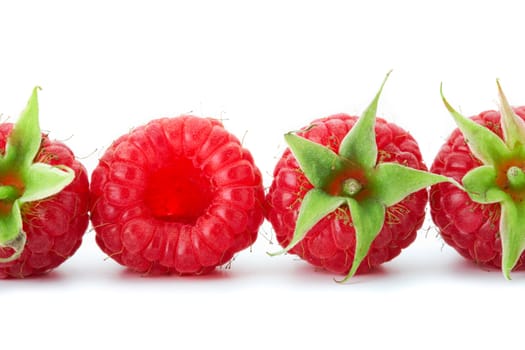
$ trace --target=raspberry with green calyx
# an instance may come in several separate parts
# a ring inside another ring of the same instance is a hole
[[[525,249],[525,156],[525,108],[511,108],[498,80],[497,85],[500,103],[500,111],[487,111],[471,118],[466,118],[455,110],[445,98],[441,89],[442,100],[458,126],[441,149],[436,158],[432,167],[434,171],[447,176],[453,176],[458,180],[462,181],[466,194],[461,193],[459,189],[450,189],[445,184],[432,187],[431,214],[445,241],[466,258],[482,264],[500,267],[506,279],[510,279],[510,273],[513,269],[525,267],[522,254]],[[461,216],[453,215],[460,212]]]
[[[356,273],[367,256],[368,263],[364,270],[380,264],[396,256],[415,239],[415,233],[422,225],[425,207],[428,198],[426,188],[430,185],[451,180],[447,177],[427,172],[415,140],[406,132],[397,126],[376,117],[377,104],[387,75],[378,93],[360,118],[343,115],[337,115],[314,121],[311,126],[298,133],[286,133],[285,139],[289,147],[275,168],[274,180],[267,196],[267,217],[273,226],[283,250],[269,255],[275,255],[290,252],[297,254],[313,264],[347,276],[341,282],[346,281]]]
[[[45,272],[57,266],[70,256],[78,247],[88,222],[87,208],[89,199],[88,194],[88,182],[85,168],[75,159],[73,154],[65,145],[58,141],[51,141],[40,132],[38,97],[39,87],[35,87],[26,107],[15,124],[4,123],[0,126],[0,277],[23,277],[37,273]]]

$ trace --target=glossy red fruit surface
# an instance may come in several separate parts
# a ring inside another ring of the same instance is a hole
[[[348,207],[343,206],[321,219],[290,252],[299,256],[313,265],[338,274],[347,274],[351,267],[355,250],[355,232]],[[415,240],[418,229],[422,226],[425,215],[425,208],[428,197],[427,190],[423,189],[411,194],[398,203],[387,208],[383,227],[373,242],[364,260],[359,266],[358,272],[364,272],[394,258]],[[298,162],[288,148],[279,160],[274,170],[274,178],[266,198],[267,208],[266,215],[275,230],[277,240],[285,248],[292,238],[302,200],[312,186],[300,168]],[[396,125],[377,117],[375,127],[376,141],[378,150],[377,163],[394,162],[419,170],[426,170],[418,145],[410,134]],[[312,127],[305,128],[299,135],[316,143],[327,146],[335,152],[339,147],[341,142],[359,118],[343,114],[338,114],[311,122]],[[352,177],[359,179],[359,174],[351,174]],[[339,179],[333,179],[335,184]]]
[[[244,149],[237,138],[227,131],[218,120],[190,116],[154,120],[117,139],[106,151],[92,175],[92,221],[96,234],[96,241],[103,251],[119,263],[141,273],[150,274],[166,273],[191,274],[202,274],[230,261],[235,253],[250,246],[256,240],[259,227],[263,220],[263,203],[264,195],[261,175],[250,153]]]
[[[62,142],[50,140],[46,135],[42,135],[42,143],[34,161],[55,165],[64,165],[72,169],[75,174],[74,180],[60,192],[46,199],[25,203],[21,208],[23,229],[28,237],[22,255],[17,259],[8,263],[0,263],[0,278],[14,277],[19,278],[44,273],[58,266],[75,253],[80,246],[89,221],[88,211],[89,207],[89,188],[87,172],[83,165],[76,159],[72,151]],[[4,152],[7,138],[13,126],[7,123],[0,125],[0,150]],[[9,257],[12,253],[11,248],[0,248],[0,257]]]
[[[430,197],[430,205],[432,218],[445,242],[456,250],[464,257],[479,264],[500,268],[502,264],[502,246],[500,238],[500,207],[499,203],[491,204],[482,204],[474,202],[466,192],[450,184],[444,183],[431,186]],[[440,174],[451,177],[459,181],[471,170],[482,165],[482,162],[473,155],[459,129],[455,129],[441,148],[432,164],[431,171]],[[501,116],[499,112],[490,110],[470,118],[477,123],[484,126],[502,138]],[[525,256],[521,255],[513,270],[525,268]],[[525,107],[514,108],[515,114],[525,120]]]

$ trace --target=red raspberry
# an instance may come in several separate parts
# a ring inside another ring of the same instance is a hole
[[[430,206],[432,219],[437,226],[444,241],[460,253],[463,257],[478,264],[500,268],[502,263],[502,248],[499,229],[500,215],[500,204],[483,204],[473,201],[465,191],[449,183],[442,183],[431,187],[430,196]],[[451,177],[459,182],[471,170],[483,164],[470,150],[461,131],[457,127],[450,135],[437,154],[431,168],[432,172]],[[485,127],[503,139],[501,124],[501,113],[490,109],[470,118],[477,123]],[[522,254],[515,266],[514,270],[521,270],[525,268],[525,255]],[[515,113],[525,121],[525,107],[514,108]]]
[[[348,207],[342,207],[320,220],[290,252],[297,255],[314,265],[338,274],[348,274],[353,261],[355,248],[355,232]],[[418,229],[422,226],[425,215],[425,208],[427,201],[427,191],[424,189],[410,195],[400,202],[388,208],[385,219],[385,224],[373,242],[368,253],[357,272],[365,272],[399,255],[401,251],[415,240]],[[274,171],[274,179],[266,198],[268,205],[267,217],[273,226],[279,243],[284,247],[288,245],[292,238],[301,202],[306,192],[313,187],[301,170],[297,161],[291,151],[287,149],[277,164]],[[393,162],[426,171],[418,145],[411,135],[396,125],[377,117],[375,128],[378,152],[378,162]],[[344,114],[339,114],[316,120],[310,123],[316,126],[300,133],[302,137],[326,146],[336,151],[345,135],[351,130],[358,118]]]
[[[256,240],[258,229],[263,220],[263,191],[261,175],[250,154],[233,135],[227,132],[219,121],[191,116],[154,120],[117,139],[104,154],[92,175],[92,222],[96,232],[96,240],[101,249],[120,264],[142,273],[157,273],[200,274],[208,272],[232,259],[235,253],[249,246]]]
[[[297,134],[289,133],[284,136],[290,148],[284,152],[274,171],[274,179],[266,198],[268,208],[266,214],[273,226],[279,242],[284,248],[282,252],[294,253],[314,265],[339,274],[347,274],[341,282],[347,281],[357,272],[364,272],[395,257],[416,238],[416,233],[423,223],[428,195],[426,188],[433,184],[451,180],[443,176],[427,172],[416,141],[405,131],[394,124],[375,118],[379,98],[388,74],[375,97],[360,118],[340,114],[317,120]]]
[[[89,202],[89,188],[87,172],[83,165],[77,160],[71,150],[61,142],[50,140],[47,135],[42,134],[40,143],[35,145],[36,155],[27,157],[32,161],[27,165],[43,163],[62,169],[67,166],[74,173],[74,177],[67,186],[55,194],[41,199],[24,202],[20,205],[20,210],[22,222],[22,230],[25,234],[26,241],[20,256],[12,261],[0,263],[0,278],[14,277],[19,278],[44,273],[58,266],[75,253],[79,247],[89,222],[88,212]],[[0,182],[2,187],[19,184],[22,192],[28,188],[32,180],[27,180],[27,170],[21,170],[16,166],[0,169]],[[6,143],[10,142],[10,148],[25,148],[12,140],[15,138],[12,124],[5,123],[0,126],[0,149],[3,157],[2,162],[7,158]],[[41,134],[38,127],[38,119],[33,119],[30,125],[26,124],[18,130],[18,135],[26,135],[22,139]],[[12,248],[5,246],[0,248],[0,258],[8,260],[12,257],[14,252]],[[4,199],[1,203],[0,214],[0,219],[5,220],[3,209],[13,205],[13,201]],[[28,109],[37,108],[36,88]],[[16,157],[20,163],[24,162],[22,154],[17,153]],[[17,195],[15,202],[22,197]],[[29,132],[25,129],[32,129],[33,133]],[[44,176],[44,172],[39,175]]]
[[[459,128],[454,130],[435,158],[432,168],[434,172],[454,178],[457,182],[462,181],[462,189],[444,184],[435,185],[431,189],[431,215],[444,240],[466,258],[482,265],[500,267],[505,277],[509,280],[511,270],[523,269],[525,265],[525,218],[523,214],[525,210],[525,107],[511,108],[498,82],[498,89],[500,101],[500,112],[487,111],[468,119],[456,111],[441,94],[443,101]]]

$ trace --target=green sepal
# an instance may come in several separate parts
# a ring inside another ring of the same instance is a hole
[[[502,271],[505,278],[510,280],[510,273],[511,271],[518,261],[525,248],[525,202],[514,201],[510,200],[505,200],[501,202],[500,233],[503,254],[502,257]]]
[[[501,124],[505,143],[509,150],[513,151],[524,147],[525,135],[525,121],[516,115],[507,100],[499,82],[499,80],[497,80],[498,93],[500,102]]]
[[[269,255],[274,256],[287,252],[303,239],[307,232],[324,217],[334,211],[347,201],[344,197],[331,196],[321,189],[314,188],[307,192],[302,201],[292,239],[288,245],[282,250],[275,253],[269,253]]]
[[[0,162],[0,170],[8,169],[11,171],[26,169],[30,166],[39,150],[41,142],[41,135],[38,116],[39,112],[38,97],[38,91],[41,87],[35,87],[32,92],[31,96],[26,107],[22,112],[18,120],[14,126],[8,138],[4,155]]]
[[[309,181],[314,187],[321,188],[326,188],[330,183],[334,175],[347,167],[349,162],[328,148],[293,133],[287,133],[284,137],[290,149],[294,155],[300,167]]]
[[[9,242],[15,240],[22,230],[23,225],[21,216],[20,207],[19,203],[16,201],[11,205],[9,214],[5,215],[0,215],[0,242]]]
[[[391,72],[388,72],[383,81],[378,92],[368,107],[364,112],[350,131],[341,142],[339,149],[339,154],[347,159],[351,159],[362,167],[365,168],[371,168],[376,164],[378,151],[375,136],[375,124],[378,101],[384,86]]]
[[[505,143],[500,137],[484,126],[477,123],[471,119],[465,117],[456,111],[447,101],[443,94],[442,85],[440,91],[443,102],[455,121],[471,151],[484,165],[495,165],[503,158],[508,158],[511,154],[509,149]]]
[[[358,201],[352,198],[347,198],[347,202],[350,209],[350,213],[355,231],[356,243],[353,262],[348,274],[344,279],[337,281],[343,283],[347,281],[355,274],[361,263],[368,253],[368,252],[373,241],[380,232],[384,224],[386,209],[385,205],[371,198],[360,201]]]
[[[497,172],[493,166],[487,165],[489,166],[480,166],[473,169],[464,176],[462,180],[463,185],[468,194],[473,201],[483,204],[487,204],[498,203],[510,197],[497,185],[496,186]]]
[[[395,163],[379,163],[376,167],[370,178],[370,185],[372,188],[372,192],[377,201],[388,207],[398,203],[410,194],[438,183],[446,182],[450,182],[461,188],[461,186],[455,181],[447,177],[408,167]]]
[[[43,163],[33,163],[30,167],[24,179],[25,186],[25,190],[23,194],[19,199],[20,203],[30,202],[46,198],[59,192],[74,180],[75,174],[73,170],[68,167],[58,166],[53,166]]]

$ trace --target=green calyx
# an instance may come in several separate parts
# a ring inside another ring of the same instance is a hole
[[[415,169],[395,163],[377,163],[378,151],[375,134],[375,120],[378,101],[384,85],[390,73],[388,73],[374,99],[341,143],[337,152],[292,133],[285,134],[285,139],[306,177],[314,188],[307,192],[302,200],[292,240],[283,250],[269,255],[275,255],[287,252],[303,239],[310,229],[322,219],[342,206],[349,208],[356,237],[356,245],[352,265],[346,277],[338,282],[345,282],[353,276],[368,252],[372,243],[383,227],[387,208],[401,201],[410,194],[434,184],[451,180],[446,177]]]
[[[499,228],[502,247],[502,272],[506,279],[510,279],[510,273],[518,261],[525,248],[525,193],[525,123],[513,110],[509,104],[498,80],[497,83],[498,92],[500,103],[501,125],[503,133],[503,139],[487,128],[460,114],[446,100],[441,89],[442,100],[461,131],[471,151],[483,164],[467,173],[462,180],[464,188],[473,201],[483,204],[499,203],[501,207],[501,214]]]
[[[38,116],[38,93],[39,87],[35,87],[27,105],[21,114],[8,137],[4,154],[0,156],[0,248],[12,248],[13,254],[8,257],[1,258],[0,263],[16,260],[23,251],[25,245],[26,237],[23,227],[21,208],[26,203],[46,198],[59,192],[73,181],[75,175],[73,170],[65,166],[54,166],[34,161],[41,144],[41,134]]]

